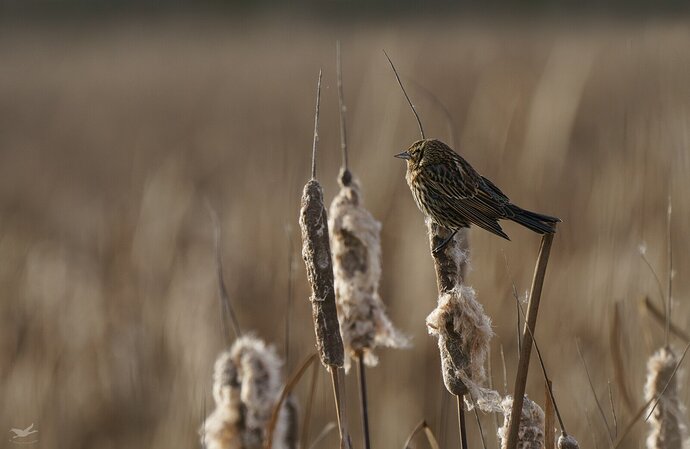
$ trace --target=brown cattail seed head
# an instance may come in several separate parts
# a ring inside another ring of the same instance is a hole
[[[678,388],[678,373],[672,378],[673,373],[678,362],[677,358],[670,348],[666,347],[660,349],[651,356],[647,363],[648,374],[645,389],[645,397],[648,401],[660,398],[649,419],[651,429],[647,439],[647,449],[682,449],[684,440],[687,436],[687,429],[685,423],[684,408],[680,400]]]
[[[363,352],[365,363],[370,366],[376,365],[378,360],[373,350],[378,346],[398,348],[408,346],[408,340],[395,328],[386,314],[384,305],[379,295],[378,291],[381,274],[381,254],[380,235],[381,225],[361,204],[361,194],[358,181],[350,177],[346,185],[341,175],[341,189],[331,204],[329,224],[333,254],[336,296],[340,322],[340,327],[347,355],[353,357]],[[347,370],[349,364],[349,356],[345,361]]]
[[[444,292],[452,290],[457,286],[462,285],[469,267],[469,253],[468,228],[463,228],[458,230],[453,239],[448,242],[442,250],[435,254],[432,251],[437,279],[437,284],[439,292]],[[451,231],[439,226],[428,219],[427,223],[430,245],[432,250],[436,248],[451,235]]]
[[[544,413],[540,406],[525,396],[523,403],[518,432],[518,449],[542,449],[544,446]],[[504,418],[504,425],[498,429],[498,435],[501,442],[501,449],[505,449],[507,446],[509,424],[513,400],[511,396],[506,396],[502,403]]]
[[[235,341],[230,350],[221,353],[215,362],[213,392],[216,408],[205,422],[202,439],[208,449],[225,449],[230,448],[247,449],[262,448],[266,437],[266,428],[274,406],[280,396],[281,386],[281,362],[274,349],[256,337],[244,336]],[[283,448],[284,434],[288,429],[287,425],[277,425],[274,449]],[[286,415],[285,406],[280,415]]]
[[[558,449],[579,449],[579,445],[576,439],[570,435],[560,435],[558,439],[557,445]]]
[[[335,301],[335,295],[327,216],[323,201],[323,193],[320,185],[316,180],[312,179],[305,185],[302,197],[299,222],[303,241],[302,253],[312,291],[310,300],[312,305],[312,314],[316,336],[317,346],[321,361],[327,367],[342,367],[344,360],[344,352],[342,339],[340,333]]]

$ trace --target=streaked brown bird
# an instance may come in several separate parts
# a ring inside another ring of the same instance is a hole
[[[482,176],[463,158],[444,143],[435,139],[424,139],[416,142],[407,150],[394,156],[407,161],[406,179],[416,203],[423,214],[441,226],[454,232],[433,251],[438,252],[450,241],[458,230],[474,224],[506,239],[510,240],[499,224],[498,219],[511,220],[539,234],[555,233],[555,225],[560,219],[523,209],[511,203],[508,197],[488,179]]]

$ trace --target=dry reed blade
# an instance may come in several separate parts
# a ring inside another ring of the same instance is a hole
[[[440,449],[439,444],[430,427],[425,423],[424,427],[424,431],[431,449]]]
[[[662,285],[661,281],[656,271],[651,263],[648,259],[646,255],[646,245],[642,244],[639,248],[639,251],[642,259],[652,274],[658,289],[660,300],[662,304],[664,311],[664,316],[667,315],[667,303],[665,300],[665,296]]]
[[[648,296],[645,296],[642,302],[645,308],[656,321],[661,324],[665,324],[665,318],[661,311],[652,303]],[[677,337],[685,342],[685,343],[690,342],[690,334],[689,334],[672,322],[669,323],[670,332]]]
[[[613,424],[614,438],[616,438],[618,434],[618,421],[612,392],[611,383],[609,379],[608,384],[608,397],[611,410],[611,412],[613,420]]]
[[[409,435],[404,444],[403,449],[412,449],[411,443],[414,438],[420,431],[424,431],[426,437],[428,442],[431,449],[440,449],[438,442],[431,429],[427,424],[426,420],[422,420],[414,429],[410,435]]]
[[[588,367],[584,358],[578,339],[576,339],[576,346],[579,357],[585,371],[590,389],[595,400],[596,405],[603,422],[605,426],[607,435],[609,439],[610,444],[613,444],[613,436],[607,419],[605,413],[596,393],[589,371]]]
[[[413,430],[406,440],[403,446],[403,449],[412,449],[411,445],[410,447],[411,442],[414,438],[418,432],[422,431],[426,425],[427,425],[425,420],[422,420]]]
[[[322,441],[327,437],[330,432],[337,428],[336,424],[332,422],[328,422],[317,436],[309,447],[309,449],[315,449],[318,445]]]
[[[511,281],[512,290],[512,294],[515,300],[516,304],[516,337],[518,353],[518,359],[522,351],[521,323],[521,308],[520,301],[516,286],[509,267],[508,259],[504,251],[503,253],[504,261],[506,272],[508,276]]]
[[[508,436],[507,449],[517,449],[520,416],[522,412],[522,406],[526,385],[534,331],[535,331],[539,305],[549,257],[550,251],[552,245],[554,234],[545,234],[542,238],[541,245],[531,289],[526,322],[523,334],[523,345],[519,360],[515,383],[512,408],[508,432]]]
[[[635,411],[635,406],[631,394],[628,388],[627,379],[625,375],[625,366],[622,348],[623,343],[620,310],[620,302],[616,301],[614,305],[614,311],[610,333],[609,345],[611,349],[612,361],[616,382],[619,387],[620,393],[627,410],[631,414]]]
[[[273,409],[272,415],[267,427],[267,435],[265,449],[272,449],[273,437],[279,414],[282,406],[288,396],[294,389],[301,379],[307,368],[317,360],[317,354],[313,353],[305,359],[297,370],[286,382],[282,390],[278,400]]]
[[[612,449],[618,449],[622,443],[625,438],[640,419],[644,414],[644,413],[649,407],[653,401],[653,399],[650,399],[641,407],[629,422],[613,444],[611,446]]]
[[[493,377],[493,369],[491,356],[489,356],[487,360],[488,360],[487,368],[488,372],[489,383],[489,387],[491,390],[495,390],[494,386]],[[498,413],[493,413],[494,418],[495,430],[494,435],[497,431],[500,426],[499,417]],[[496,437],[497,439],[497,434]],[[498,445],[498,440],[497,443]]]
[[[501,343],[500,347],[500,351],[502,366],[503,381],[504,391],[504,396],[508,394],[508,390],[507,371],[505,357],[503,346]]]
[[[290,366],[290,330],[291,312],[293,300],[293,243],[291,237],[291,229],[289,225],[286,228],[286,232],[288,244],[288,262],[287,285],[287,299],[284,332],[284,349],[285,365],[288,369]]]
[[[474,405],[473,410],[477,424],[477,425],[481,440],[483,449],[487,449],[487,447],[483,430],[479,414],[478,407]]]
[[[670,325],[672,314],[672,304],[673,282],[673,258],[672,235],[671,225],[672,219],[672,202],[669,194],[667,213],[667,246],[668,268],[667,293],[667,309],[665,324],[665,346],[669,347],[669,341]]]
[[[303,429],[301,440],[303,445],[307,444],[309,438],[309,434],[313,405],[317,386],[318,386],[317,380],[318,378],[319,368],[317,364],[313,364],[311,381],[310,384],[309,394],[306,406],[304,418]]]
[[[221,242],[222,235],[221,230],[220,221],[217,213],[208,200],[206,206],[212,221],[214,231],[216,267],[218,292],[221,310],[221,322],[226,345],[229,346],[232,340],[230,334],[228,322],[229,322],[236,338],[239,338],[242,334],[237,317],[230,301],[224,278]]]
[[[588,409],[585,406],[585,415],[589,432],[592,438],[593,444],[594,449],[598,449],[597,437],[596,436],[595,432]]]

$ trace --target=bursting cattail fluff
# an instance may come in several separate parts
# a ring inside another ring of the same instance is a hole
[[[266,428],[281,391],[281,362],[273,347],[268,346],[261,340],[253,336],[243,336],[235,341],[230,349],[220,354],[215,363],[213,379],[213,396],[217,407],[206,420],[202,432],[202,444],[209,449],[259,449],[263,447],[266,436]],[[273,449],[281,449],[286,448],[287,435],[291,426],[288,408],[284,405],[280,413],[273,440]]]
[[[381,225],[361,204],[361,194],[358,181],[350,177],[340,176],[340,191],[331,204],[329,226],[331,233],[336,296],[341,333],[347,356],[345,363],[346,370],[349,366],[349,357],[355,357],[361,352],[364,356],[365,365],[374,366],[379,362],[373,350],[379,346],[398,348],[409,346],[408,339],[395,328],[386,314],[384,305],[379,295],[378,290],[381,273],[381,252],[380,235]]]
[[[542,449],[544,446],[544,422],[545,416],[543,411],[539,405],[525,396],[523,403],[518,432],[518,449]],[[511,396],[506,396],[503,400],[501,404],[504,417],[504,425],[498,429],[498,435],[501,442],[501,449],[505,449],[507,446],[509,424],[513,399]],[[570,441],[564,441],[564,443],[570,443]],[[559,438],[559,449],[561,442]]]
[[[489,317],[485,315],[481,304],[477,301],[474,290],[467,286],[458,286],[454,289],[440,294],[437,307],[427,317],[426,322],[429,333],[437,337],[440,352],[444,382],[450,392],[457,395],[464,394],[478,387],[471,388],[469,384],[478,384],[482,382],[485,376],[484,365],[488,352],[490,340],[493,334]]]
[[[647,440],[647,449],[682,449],[684,441],[687,436],[687,428],[685,424],[685,409],[680,400],[679,390],[678,374],[671,378],[678,362],[677,358],[670,348],[664,347],[653,354],[648,361],[647,367],[648,373],[645,388],[645,398],[649,401],[659,399],[654,410],[649,418],[650,430]]]

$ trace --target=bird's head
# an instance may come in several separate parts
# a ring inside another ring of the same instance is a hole
[[[404,152],[394,155],[395,157],[406,160],[408,168],[416,167],[428,163],[435,163],[436,160],[443,160],[442,153],[449,151],[453,152],[447,145],[440,141],[435,139],[424,139],[415,142]]]

